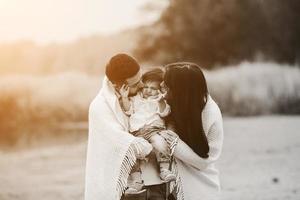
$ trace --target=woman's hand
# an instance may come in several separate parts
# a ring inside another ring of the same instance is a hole
[[[171,130],[163,130],[165,131],[161,131],[160,134],[165,140],[168,144],[170,151],[170,155],[174,155],[173,154],[178,143],[179,137],[176,133]]]
[[[167,144],[172,144],[176,138],[180,138],[179,137],[174,131],[170,130],[164,130],[160,132],[160,135],[169,143]]]

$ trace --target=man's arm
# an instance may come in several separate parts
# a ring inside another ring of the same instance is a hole
[[[134,136],[125,130],[121,125],[116,119],[115,115],[108,106],[105,106],[106,104],[103,99],[103,104],[99,103],[103,106],[96,105],[92,103],[89,109],[89,123],[90,125],[94,124],[98,124],[97,129],[96,134],[89,135],[89,139],[93,138],[95,140],[99,139],[103,140],[103,136],[99,133],[102,133],[109,130],[109,131],[115,133],[113,134],[118,134],[117,138],[120,138],[117,140],[122,140],[122,138],[126,139],[127,141],[128,137],[130,137],[134,138],[130,146],[135,149],[134,150],[135,154],[138,159],[142,159],[146,157],[151,151],[152,150],[152,146],[148,141],[143,138]],[[122,112],[121,108],[118,112]],[[110,139],[107,136],[106,139]],[[97,137],[97,139],[95,138],[93,137]],[[113,142],[115,141],[111,141],[109,142]]]
[[[124,97],[122,96],[120,100],[121,107],[122,107],[125,112],[125,113],[130,111],[131,105],[130,99],[128,97]]]

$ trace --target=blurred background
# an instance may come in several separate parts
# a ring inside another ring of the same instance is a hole
[[[224,118],[225,139],[222,156],[218,164],[221,174],[223,189],[222,199],[300,199],[300,163],[298,158],[300,151],[300,3],[296,0],[213,0],[131,0],[125,1],[109,0],[29,0],[25,1],[9,0],[0,0],[0,193],[0,200],[17,199],[83,199],[86,149],[88,128],[87,117],[89,104],[101,87],[106,62],[116,53],[123,52],[134,55],[144,68],[180,61],[196,62],[204,69],[211,94],[221,108]]]

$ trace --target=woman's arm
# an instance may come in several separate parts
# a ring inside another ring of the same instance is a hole
[[[191,149],[185,142],[180,139],[178,139],[177,144],[174,150],[174,154],[173,155],[178,159],[179,159],[185,163],[194,167],[200,170],[206,168],[210,163],[214,162],[218,159],[220,155],[222,150],[223,138],[223,128],[222,121],[218,121],[213,124],[209,130],[207,137],[209,148],[208,158],[202,158]],[[170,131],[166,131],[160,134],[164,136],[163,137],[167,139],[168,143],[170,143],[175,140],[174,139],[174,132]]]
[[[181,140],[179,139],[176,147],[174,152],[174,156],[179,159],[185,163],[190,165],[200,170],[206,168],[210,163],[214,162],[218,159],[220,155],[222,150],[223,140],[223,127],[222,122],[215,122],[211,127],[209,130],[207,137],[209,148],[208,158],[202,158],[197,154],[185,143]]]

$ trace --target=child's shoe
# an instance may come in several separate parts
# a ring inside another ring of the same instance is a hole
[[[141,182],[135,181],[130,181],[132,182],[128,182],[128,187],[125,192],[125,195],[138,194],[142,193],[147,190],[143,189],[144,183],[142,180]]]

